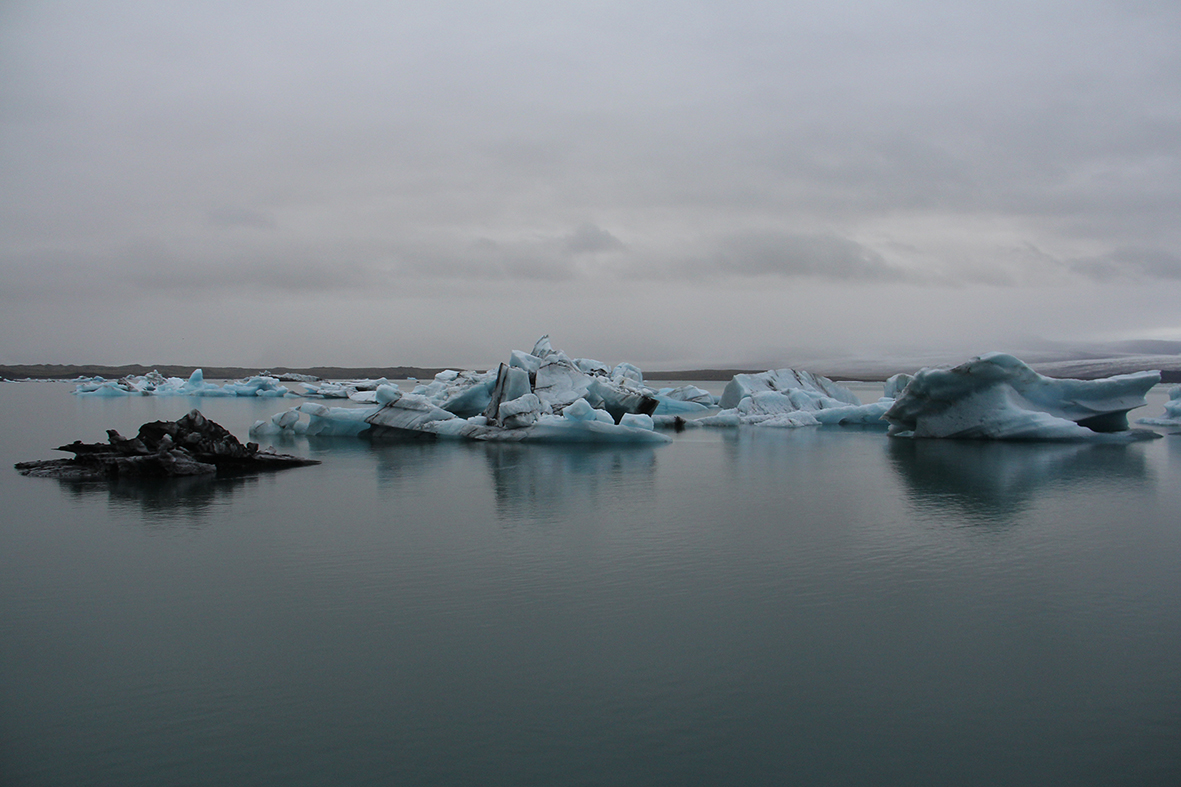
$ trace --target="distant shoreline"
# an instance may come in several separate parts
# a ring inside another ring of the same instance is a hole
[[[461,367],[416,367],[408,366],[386,367],[294,367],[278,366],[265,369],[230,366],[142,365],[137,364],[117,366],[86,365],[38,364],[34,365],[0,365],[0,377],[15,379],[69,380],[81,377],[102,377],[112,379],[146,374],[154,370],[166,376],[188,378],[196,368],[201,368],[205,377],[211,379],[235,379],[257,375],[265,371],[273,375],[290,374],[303,374],[329,380],[350,379],[375,379],[383,377],[390,379],[431,379],[441,371]],[[735,374],[760,372],[766,369],[701,369],[681,371],[644,371],[645,380],[730,380]]]
[[[0,378],[9,379],[66,380],[99,376],[110,379],[147,374],[154,370],[168,377],[188,378],[196,368],[201,368],[207,379],[236,379],[257,375],[264,371],[274,375],[291,374],[309,375],[327,380],[370,379],[384,378],[391,379],[431,379],[438,373],[452,367],[418,367],[406,366],[384,367],[294,367],[278,366],[260,370],[253,367],[170,365],[124,365],[120,366],[86,365],[37,364],[33,365],[0,365]],[[678,380],[725,381],[740,373],[759,373],[767,369],[730,369],[644,371],[644,379],[656,381]],[[846,367],[839,370],[826,370],[821,367],[806,370],[837,380],[854,380],[879,383],[898,371],[914,372],[916,368],[902,368],[889,372],[879,369],[859,371]],[[1062,374],[1066,370],[1049,369],[1043,373],[1058,377],[1071,376],[1086,379],[1144,370],[1131,363],[1125,368],[1114,367],[1100,372],[1082,371],[1071,374]],[[1162,370],[1162,383],[1181,383],[1181,369]],[[1043,364],[1033,363],[1035,369]]]

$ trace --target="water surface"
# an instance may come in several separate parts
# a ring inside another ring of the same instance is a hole
[[[323,459],[324,464],[256,478],[147,484],[67,484],[0,473],[0,781],[6,785],[391,784],[1181,784],[1181,436],[1128,445],[962,443],[890,440],[879,429],[826,429],[685,431],[669,446],[595,448],[435,443],[374,444],[352,438],[294,439],[278,448]],[[54,445],[103,439],[107,427],[133,434],[142,421],[178,417],[195,405],[244,439],[247,425],[289,405],[283,401],[77,398],[66,384],[0,384],[7,434],[0,444],[4,463],[50,456]],[[1158,390],[1142,415],[1158,415],[1164,394]]]

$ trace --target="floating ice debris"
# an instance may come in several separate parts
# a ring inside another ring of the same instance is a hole
[[[977,357],[951,369],[923,369],[915,375],[885,414],[892,436],[993,439],[1092,439],[1104,433],[1125,432],[1125,437],[1156,436],[1151,433],[1128,434],[1127,411],[1145,405],[1145,393],[1161,379],[1158,371],[1121,375],[1098,380],[1056,379],[1042,376],[1012,355],[993,353]]]
[[[375,392],[379,386],[390,384],[389,380],[383,377],[375,380],[371,379],[342,381],[306,381],[301,384],[304,396],[310,398],[345,399],[362,402],[372,402],[373,397],[365,395]]]
[[[280,384],[278,379],[264,375],[255,376],[242,380],[228,382],[221,386],[204,381],[202,369],[198,368],[186,379],[175,377],[165,377],[155,370],[145,375],[128,376],[115,381],[109,381],[99,377],[81,382],[76,386],[74,393],[78,395],[101,397],[136,396],[187,396],[220,397],[249,396],[271,398],[283,397],[289,394],[289,390]]]
[[[778,369],[755,374],[738,374],[727,384],[718,404],[724,409],[736,408],[741,400],[759,392],[769,391],[789,394],[798,404],[798,409],[820,409],[827,406],[860,405],[860,400],[851,391],[823,376],[791,369]],[[808,405],[808,400],[814,404]]]
[[[809,372],[790,369],[778,369],[756,374],[737,374],[726,387],[719,401],[721,412],[688,422],[684,425],[717,426],[756,426],[774,428],[794,428],[827,424],[877,424],[890,404],[882,402],[863,405],[854,393],[826,377]]]
[[[513,351],[507,363],[486,372],[446,370],[405,394],[390,386],[381,386],[371,395],[349,394],[353,402],[379,405],[375,408],[310,411],[304,406],[294,411],[308,414],[312,420],[289,423],[290,418],[278,413],[270,422],[257,421],[250,432],[257,435],[289,433],[326,434],[421,435],[479,440],[614,441],[664,441],[653,428],[681,429],[687,426],[735,426],[798,427],[825,424],[879,424],[891,400],[863,405],[851,391],[825,377],[808,372],[785,369],[735,376],[720,399],[693,385],[655,390],[644,384],[642,371],[630,362],[611,366],[593,359],[571,357],[553,347],[547,334],[537,341],[531,352]]]
[[[135,438],[124,438],[114,430],[108,430],[108,443],[85,444],[78,441],[56,449],[73,453],[75,458],[19,463],[14,467],[24,475],[72,480],[97,480],[128,477],[145,478],[250,473],[315,464],[319,461],[261,450],[256,443],[241,444],[232,434],[194,409],[176,421],[157,421],[142,425]]]
[[[1156,418],[1141,418],[1137,422],[1144,425],[1174,427],[1181,426],[1181,386],[1174,386],[1169,393],[1169,399],[1164,406],[1165,410],[1163,415]]]
[[[273,377],[282,382],[315,383],[322,379],[314,375],[291,372],[277,373],[273,373],[269,371],[263,371],[261,375]]]
[[[367,409],[340,407],[329,407],[315,402],[306,402],[296,407],[273,415],[269,421],[258,420],[250,427],[250,435],[255,436],[274,436],[284,434],[292,434],[334,436],[355,436],[369,428],[364,418],[373,412],[373,408]],[[304,421],[300,418],[301,414],[308,415],[308,420]]]

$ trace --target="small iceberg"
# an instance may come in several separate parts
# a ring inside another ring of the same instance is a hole
[[[702,426],[755,426],[773,428],[793,428],[822,425],[879,424],[892,399],[864,405],[852,391],[826,377],[808,372],[786,368],[754,374],[737,374],[727,385],[719,401],[722,411],[716,414],[697,419],[691,423]]]
[[[1042,376],[1014,356],[991,352],[952,368],[926,368],[916,373],[883,416],[890,423],[889,434],[896,437],[1019,440],[1125,439],[1159,436],[1145,430],[1128,432],[1127,412],[1146,404],[1145,393],[1160,381],[1160,371],[1139,372],[1095,380],[1056,379]]]
[[[146,396],[254,397],[276,398],[290,395],[289,389],[282,385],[276,377],[260,375],[219,385],[205,382],[202,369],[198,368],[186,379],[175,377],[166,377],[154,370],[145,375],[132,375],[112,382],[99,377],[79,383],[74,390],[75,395],[99,397]]]
[[[1153,426],[1181,427],[1181,386],[1174,386],[1169,393],[1169,400],[1164,404],[1165,411],[1162,416],[1155,418],[1140,418],[1137,423]]]

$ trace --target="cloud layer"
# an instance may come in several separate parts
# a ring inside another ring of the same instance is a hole
[[[753,297],[847,315],[841,342],[869,346],[1079,330],[1103,339],[1132,331],[1181,338],[1181,319],[1169,316],[1181,286],[1181,9],[1164,2],[883,2],[852,10],[827,4],[704,3],[486,4],[157,3],[116,1],[70,6],[17,2],[0,8],[0,302],[7,305],[0,361],[86,360],[111,348],[49,328],[72,315],[109,309],[169,312],[161,303],[201,301],[208,314],[246,333],[262,331],[224,303],[372,314],[415,315],[401,330],[418,353],[455,351],[473,332],[489,332],[482,300],[495,296],[505,312],[551,315],[541,331],[585,333],[577,314],[642,309],[651,321],[642,339],[667,358],[726,363],[741,335],[720,336],[734,309],[764,335],[783,329],[779,321],[742,305]],[[963,316],[967,299],[990,306],[970,325],[897,322],[897,310],[946,300]],[[301,320],[287,326],[291,340],[324,355],[291,361],[333,363],[331,340],[361,342],[345,329]],[[1026,302],[1069,315],[1094,298],[1104,288],[1106,304],[1089,322],[1006,314],[1006,304]],[[280,340],[207,340],[210,360],[250,362]],[[109,339],[125,354],[170,353],[167,331],[149,348],[140,330],[111,323]],[[400,362],[375,340],[367,362]],[[453,319],[432,320],[423,304],[451,306]]]

